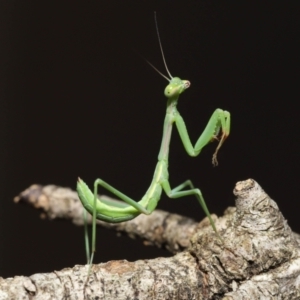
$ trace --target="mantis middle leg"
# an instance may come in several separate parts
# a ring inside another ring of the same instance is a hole
[[[216,228],[214,222],[211,217],[211,215],[207,207],[203,196],[202,193],[199,188],[194,188],[194,186],[191,180],[187,180],[178,186],[172,189],[171,190],[170,184],[168,180],[164,180],[161,184],[164,190],[168,197],[174,199],[183,197],[191,195],[195,195],[203,210],[208,218],[213,229],[218,235],[220,237]],[[188,190],[183,190],[187,185],[190,189]]]

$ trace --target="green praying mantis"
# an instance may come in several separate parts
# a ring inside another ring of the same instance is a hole
[[[77,191],[80,199],[84,207],[92,216],[92,254],[88,262],[91,266],[95,251],[96,233],[96,219],[111,223],[116,223],[128,221],[135,218],[142,213],[148,215],[154,211],[162,194],[162,190],[171,198],[178,198],[194,194],[208,218],[213,229],[219,237],[216,227],[199,188],[195,188],[191,181],[187,180],[178,186],[172,189],[170,185],[168,167],[169,148],[173,125],[175,123],[177,129],[185,150],[191,157],[197,157],[205,145],[215,140],[219,141],[212,158],[212,163],[217,166],[217,153],[228,136],[230,132],[230,112],[220,109],[216,109],[209,120],[206,127],[193,147],[191,142],[184,121],[177,108],[178,101],[180,94],[190,87],[191,83],[187,80],[183,80],[178,77],[173,77],[167,67],[161,43],[159,34],[157,29],[158,38],[164,64],[169,78],[156,69],[151,63],[147,61],[159,74],[170,82],[165,88],[164,93],[167,98],[167,107],[163,127],[163,133],[160,150],[158,156],[158,161],[155,168],[153,178],[147,191],[140,201],[137,202],[112,186],[100,178],[95,180],[93,193],[83,180],[79,178],[77,184]],[[98,187],[100,186],[107,190],[124,202],[98,198]]]

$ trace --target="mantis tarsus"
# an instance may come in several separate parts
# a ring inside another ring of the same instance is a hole
[[[130,220],[142,213],[149,215],[155,210],[163,189],[169,198],[178,198],[190,195],[195,195],[201,206],[207,216],[214,231],[219,235],[212,219],[201,192],[198,188],[194,188],[193,184],[189,179],[172,189],[169,182],[168,164],[169,148],[173,124],[175,123],[181,139],[187,153],[191,156],[197,156],[205,145],[214,140],[219,140],[218,145],[213,155],[212,161],[214,165],[217,165],[217,155],[218,151],[228,136],[230,131],[230,113],[221,109],[216,109],[212,115],[206,127],[194,146],[192,145],[183,119],[177,109],[178,100],[180,94],[190,87],[190,82],[171,75],[167,67],[164,56],[159,36],[158,37],[162,55],[165,66],[170,79],[157,70],[151,63],[147,62],[165,78],[169,81],[164,93],[167,98],[167,104],[166,115],[164,120],[162,141],[152,181],[147,191],[140,201],[135,201],[99,178],[94,183],[94,191],[92,192],[82,179],[79,178],[77,184],[77,191],[80,199],[85,209],[93,216],[92,243],[92,255],[89,261],[90,265],[92,264],[93,255],[95,251],[95,245],[96,219],[111,223],[116,223]],[[98,186],[101,186],[125,202],[98,198]]]

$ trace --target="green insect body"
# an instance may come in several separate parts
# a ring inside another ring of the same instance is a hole
[[[101,179],[97,179],[94,183],[94,188],[93,193],[89,188],[84,181],[79,178],[77,184],[77,191],[80,199],[85,209],[93,216],[92,225],[92,256],[89,255],[89,245],[86,225],[85,228],[85,237],[88,262],[91,267],[95,250],[96,234],[96,219],[111,223],[117,223],[131,220],[142,213],[148,215],[154,211],[157,205],[163,191],[171,198],[178,198],[194,194],[208,218],[213,229],[219,238],[221,239],[213,220],[202,195],[200,189],[194,187],[193,183],[189,180],[172,189],[169,182],[168,163],[169,148],[171,137],[173,124],[175,123],[180,137],[187,153],[193,157],[198,156],[204,146],[213,141],[218,140],[218,144],[212,158],[212,163],[217,166],[217,154],[220,148],[230,133],[230,113],[221,109],[216,109],[209,120],[203,132],[193,146],[191,142],[183,119],[177,109],[178,100],[180,94],[190,87],[190,82],[171,75],[167,67],[160,39],[156,20],[156,27],[163,60],[169,78],[156,69],[150,62],[146,60],[148,64],[152,67],[163,77],[169,81],[164,93],[167,98],[167,105],[166,114],[163,127],[163,135],[157,163],[152,181],[147,191],[140,201],[137,202],[121,192]],[[103,198],[98,198],[98,187],[100,186],[110,192],[122,201]],[[84,215],[86,221],[86,212]]]
[[[178,198],[190,195],[195,195],[207,216],[214,231],[219,235],[212,219],[201,192],[198,188],[194,188],[193,183],[189,180],[172,189],[169,182],[168,163],[169,148],[173,124],[175,123],[181,139],[186,150],[190,156],[198,156],[203,147],[212,141],[220,140],[213,156],[213,164],[217,165],[217,153],[220,148],[229,134],[230,130],[230,112],[216,109],[209,121],[205,129],[196,142],[195,146],[192,145],[183,119],[177,109],[179,95],[188,88],[190,87],[190,82],[186,80],[181,80],[178,76],[170,79],[169,83],[165,90],[165,95],[168,99],[167,104],[166,116],[164,121],[162,141],[157,163],[152,181],[148,189],[145,194],[138,203],[101,179],[97,179],[94,184],[94,192],[90,190],[83,180],[78,179],[77,186],[78,195],[83,205],[88,212],[93,215],[93,253],[95,250],[95,227],[96,219],[112,223],[124,222],[132,219],[143,213],[147,215],[151,214],[155,209],[161,196],[162,190],[171,198]],[[123,201],[111,200],[98,198],[98,185],[107,190]]]

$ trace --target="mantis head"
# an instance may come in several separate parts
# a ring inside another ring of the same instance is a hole
[[[170,99],[177,99],[181,93],[190,87],[191,83],[187,80],[183,80],[178,77],[172,77],[172,76],[167,66],[162,46],[159,33],[156,16],[156,12],[154,12],[155,18],[155,22],[157,33],[160,48],[164,64],[169,77],[166,76],[161,72],[151,63],[146,59],[144,58],[149,65],[158,73],[164,78],[169,81],[169,83],[165,89],[164,93],[167,98]]]
[[[176,98],[184,91],[188,88],[189,88],[191,84],[190,81],[186,80],[182,80],[178,77],[173,77],[170,81],[170,82],[165,89],[164,93],[167,98]]]

